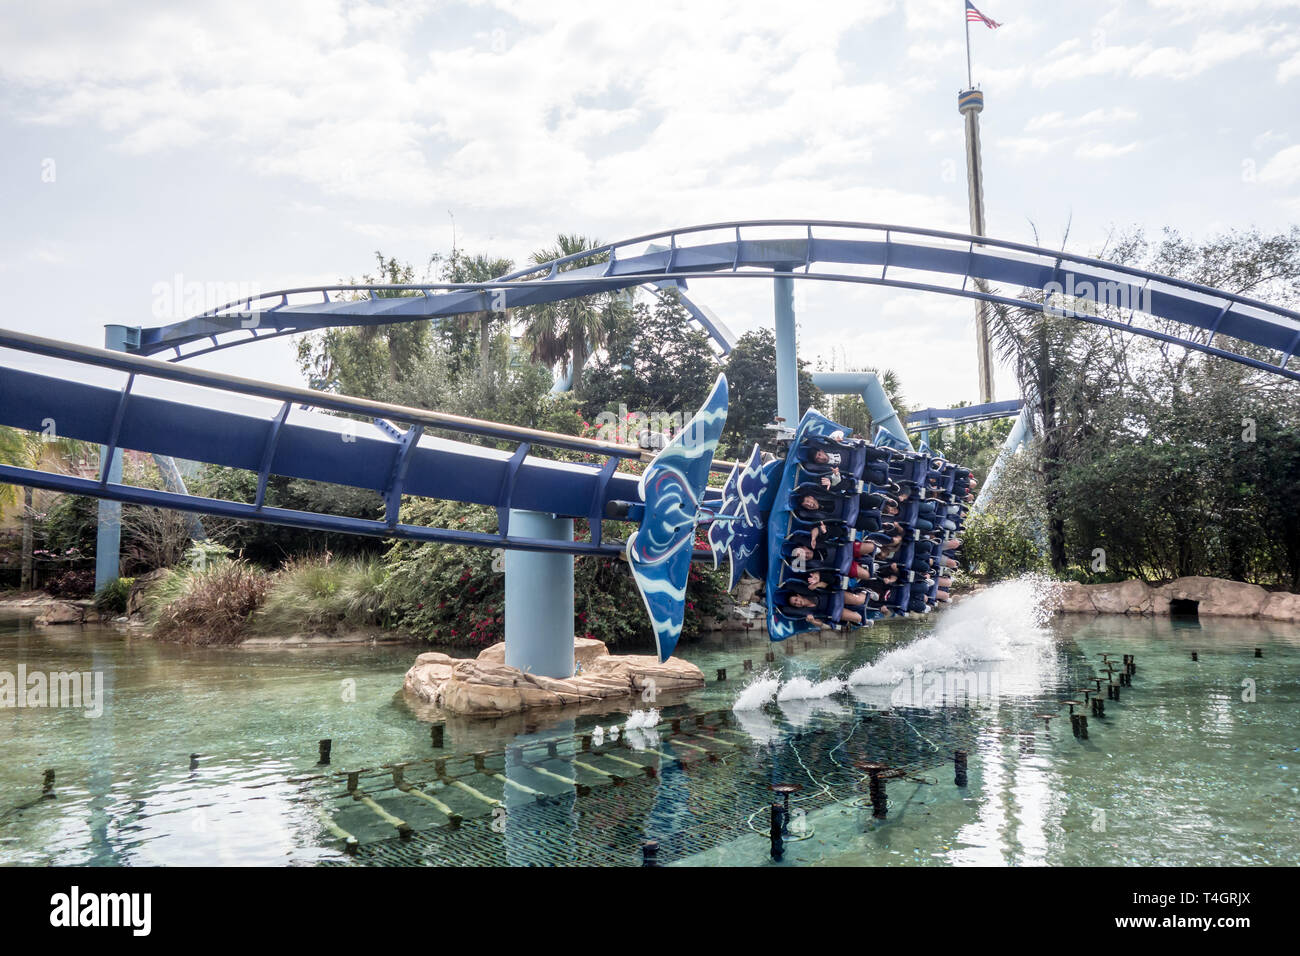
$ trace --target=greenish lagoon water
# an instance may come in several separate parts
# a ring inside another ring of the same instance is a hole
[[[1199,624],[1108,616],[1034,619],[1034,586],[1017,581],[987,591],[933,618],[777,645],[736,635],[679,649],[710,681],[697,691],[584,711],[539,712],[489,722],[448,718],[402,697],[402,679],[419,646],[253,649],[176,647],[107,627],[36,629],[26,617],[0,612],[0,673],[92,672],[103,676],[102,715],[61,707],[0,707],[0,862],[12,864],[134,865],[221,864],[637,865],[645,838],[659,841],[659,862],[674,865],[771,865],[766,827],[772,783],[796,783],[794,830],[782,865],[1296,865],[1300,858],[1300,627],[1205,617]],[[1135,654],[1138,671],[1102,717],[1090,717],[1088,740],[1074,738],[1063,705],[1101,671],[1102,654]],[[900,768],[887,783],[888,815],[873,820],[859,760]],[[969,750],[969,784],[955,786],[951,753]],[[317,767],[319,739],[333,740],[332,764]],[[444,747],[431,746],[431,721],[445,720]],[[55,770],[54,796],[42,798],[43,773]]]

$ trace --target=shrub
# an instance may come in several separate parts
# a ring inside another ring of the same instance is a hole
[[[440,644],[481,647],[504,640],[504,554],[496,550],[401,541],[394,543],[382,561],[388,572],[381,585],[383,611],[390,615],[390,623],[423,639]],[[575,635],[614,644],[653,648],[653,636],[642,600],[626,564],[617,558],[579,557],[574,565]],[[491,533],[498,529],[494,510],[420,499],[403,507],[402,522]],[[696,637],[721,611],[725,585],[722,573],[695,567],[690,572],[683,639]],[[606,541],[628,531],[628,525],[610,522],[606,524]],[[588,534],[585,520],[575,521],[575,535],[580,539]]]
[[[93,595],[95,590],[95,573],[93,569],[84,570],[70,570],[59,573],[49,580],[45,586],[46,592],[55,597],[64,598],[85,598]]]
[[[264,603],[254,616],[250,627],[259,633],[326,632],[337,630],[380,626],[386,617],[381,607],[385,570],[375,559],[353,559],[333,560],[327,555],[293,558],[274,574]]]
[[[1045,569],[1046,561],[1029,530],[1023,526],[1017,518],[996,512],[982,511],[968,518],[962,535],[963,547],[968,566],[974,571],[994,579],[1011,578],[1030,571]]]
[[[199,645],[240,643],[247,635],[250,616],[263,604],[271,580],[267,574],[241,561],[224,560],[203,567],[169,572],[151,589],[146,603],[155,622],[154,637]]]
[[[116,616],[127,614],[128,600],[134,578],[126,577],[119,577],[107,584],[94,594],[94,605],[97,612],[102,616]]]

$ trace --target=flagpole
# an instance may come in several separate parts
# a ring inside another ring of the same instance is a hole
[[[968,68],[968,89],[973,89],[973,83],[971,69],[971,56],[970,47],[969,26],[970,20],[963,7],[963,14],[965,21],[966,45]]]

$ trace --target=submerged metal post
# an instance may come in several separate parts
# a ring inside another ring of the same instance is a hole
[[[319,741],[319,758],[318,765],[329,765],[331,761],[332,739],[323,739]]]
[[[966,787],[968,780],[967,774],[968,758],[968,752],[963,749],[957,749],[954,754],[954,767],[955,775],[954,782],[957,787]]]
[[[772,858],[778,862],[782,860],[784,852],[783,837],[783,811],[780,803],[773,803],[770,807],[770,850]]]
[[[48,769],[44,771],[43,777],[42,798],[52,798],[56,795],[54,789],[56,773],[54,769]]]
[[[657,856],[659,846],[658,841],[652,840],[645,840],[642,844],[642,863],[643,867],[658,867]]]
[[[505,557],[505,664],[538,676],[566,679],[574,674],[574,559],[572,555],[507,550]],[[574,541],[573,519],[530,511],[510,509],[510,536],[552,539],[567,542]]]
[[[433,748],[440,749],[444,747],[444,723],[436,723],[431,726],[431,743]]]

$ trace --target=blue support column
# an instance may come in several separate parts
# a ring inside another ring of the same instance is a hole
[[[988,473],[984,479],[971,509],[972,515],[981,512],[987,505],[998,483],[1003,470],[1019,448],[1028,443],[1032,435],[1032,424],[1027,407],[1022,409]]]
[[[795,319],[793,301],[793,280],[789,269],[776,270],[774,284],[776,369],[778,403],[777,414],[791,427],[796,426],[800,418],[798,387],[798,367]]]
[[[897,439],[906,449],[914,449],[910,437],[894,408],[878,376],[870,372],[813,372],[812,377],[813,383],[824,392],[830,394],[860,394],[871,417],[874,428],[882,428]]]
[[[95,584],[97,592],[120,576],[120,557],[121,503],[102,499],[98,503]],[[127,337],[130,330],[125,326],[108,324],[105,328],[105,348],[118,351],[126,351]],[[122,451],[117,449],[108,467],[108,482],[120,483],[122,475]],[[101,470],[108,450],[106,446],[100,445]]]
[[[572,555],[507,550],[505,557],[505,664],[536,675],[555,678],[570,678],[574,671],[574,559]],[[530,511],[511,509],[509,513],[509,532],[511,536],[574,541],[573,519]]]

